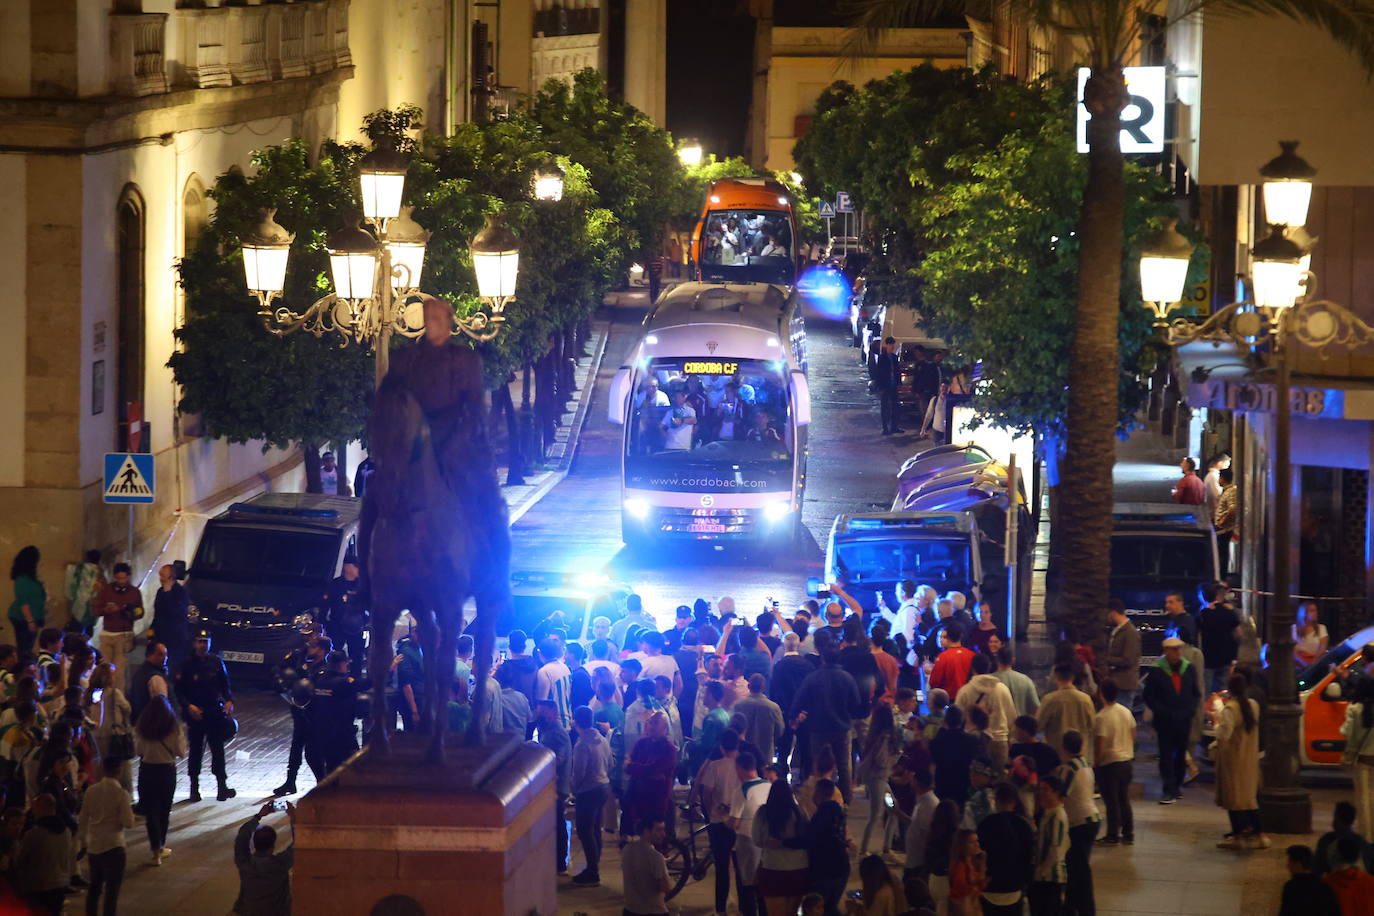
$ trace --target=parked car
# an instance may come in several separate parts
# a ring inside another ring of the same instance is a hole
[[[281,657],[303,644],[302,628],[316,619],[321,601],[331,580],[341,573],[344,557],[356,549],[361,500],[351,497],[297,493],[265,493],[233,505],[206,523],[185,581],[190,604],[188,614],[192,625],[210,630],[214,649],[237,679],[266,680]]]
[[[1212,525],[1206,513],[1175,504],[1121,503],[1114,506],[1111,555],[1110,595],[1125,603],[1128,616],[1140,630],[1142,642],[1142,665],[1152,664],[1160,654],[1166,628],[1164,602],[1166,595],[1175,590],[1183,594],[1185,606],[1191,613],[1198,609],[1198,585],[1219,580],[1219,568]]]
[[[895,340],[904,360],[914,362],[915,347],[919,345],[928,350],[942,350],[948,348],[944,340],[930,336],[923,326],[921,316],[913,309],[907,306],[894,304],[883,304],[876,311],[865,327],[861,347],[863,365],[869,365],[876,356],[883,341],[890,337]]]
[[[1339,766],[1346,742],[1340,731],[1352,696],[1347,688],[1347,678],[1361,662],[1364,647],[1374,642],[1374,627],[1367,627],[1348,638],[1303,672],[1299,679],[1299,702],[1302,712],[1301,756],[1304,765],[1330,767]]]

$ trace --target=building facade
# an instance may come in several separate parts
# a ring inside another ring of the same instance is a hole
[[[136,581],[153,583],[157,564],[190,558],[205,518],[263,489],[296,490],[304,487],[301,453],[204,438],[194,418],[178,416],[179,395],[167,365],[186,306],[177,283],[176,264],[211,218],[208,190],[227,169],[250,169],[253,150],[299,137],[315,149],[323,139],[359,140],[363,114],[409,102],[425,108],[427,130],[443,133],[470,116],[472,23],[489,16],[494,77],[522,94],[545,75],[567,76],[580,64],[606,69],[610,41],[595,0],[574,4],[572,21],[597,37],[594,47],[561,57],[557,74],[535,51],[536,19],[544,26],[551,8],[534,0],[295,0],[267,5],[167,0],[10,0],[0,6],[0,267],[12,282],[2,304],[6,333],[0,339],[0,511],[0,555],[8,558],[27,543],[39,546],[55,619],[63,619],[62,569],[92,547],[134,566]],[[154,457],[156,499],[132,511],[102,503],[104,454],[123,451],[146,452]],[[645,10],[622,3],[622,36]],[[623,71],[638,81],[650,70],[641,63]]]

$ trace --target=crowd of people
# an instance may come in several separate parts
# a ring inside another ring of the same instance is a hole
[[[773,213],[771,217],[762,212],[740,212],[723,215],[714,215],[708,218],[702,241],[702,263],[729,266],[748,263],[757,258],[791,258],[791,224],[786,214],[781,211]]]
[[[783,433],[778,430],[788,414],[783,388],[776,377],[765,374],[684,374],[659,369],[645,374],[632,399],[632,418],[635,435],[630,447],[634,454],[652,454],[667,451],[686,451],[715,443],[750,442],[775,445],[783,443]]]

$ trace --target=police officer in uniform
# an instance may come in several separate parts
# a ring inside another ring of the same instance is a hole
[[[292,735],[288,761],[288,773],[285,782],[274,790],[274,796],[296,794],[296,778],[304,756],[317,781],[323,778],[326,772],[318,755],[307,753],[311,726],[311,708],[315,687],[328,671],[326,657],[332,649],[331,639],[311,630],[306,636],[305,645],[288,653],[276,667],[274,673],[279,691],[288,703],[292,717]]]
[[[187,723],[189,748],[188,774],[190,781],[190,802],[201,801],[198,781],[202,766],[204,745],[209,742],[211,757],[211,768],[218,785],[218,800],[223,801],[236,796],[236,791],[228,786],[225,765],[224,745],[229,729],[229,718],[233,712],[233,698],[225,666],[218,656],[210,652],[211,642],[209,631],[201,630],[194,638],[192,655],[185,661],[176,676],[176,693]]]
[[[306,748],[307,760],[312,752],[322,758],[326,775],[333,771],[358,749],[355,724],[358,694],[364,685],[349,674],[349,657],[343,651],[333,650],[326,656],[328,671],[316,682],[312,704],[310,737]]]
[[[357,557],[350,553],[345,558],[342,565],[342,575],[333,580],[323,598],[323,607],[325,631],[334,644],[347,650],[350,661],[350,671],[354,677],[361,677],[365,663],[365,651],[364,634],[368,621],[367,593],[360,577],[360,569]]]

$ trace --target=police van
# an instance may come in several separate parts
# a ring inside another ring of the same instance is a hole
[[[269,679],[272,667],[286,653],[303,645],[301,629],[316,618],[323,595],[332,579],[341,574],[344,558],[356,548],[362,500],[350,497],[296,493],[266,493],[232,505],[206,524],[186,579],[191,627],[210,630],[213,651],[221,657],[235,677]]]

